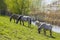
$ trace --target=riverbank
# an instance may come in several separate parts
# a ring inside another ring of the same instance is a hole
[[[52,25],[52,31],[58,33],[60,33],[60,27],[55,25]],[[35,23],[37,22],[32,22],[33,25],[37,25]],[[41,21],[41,23],[42,23],[42,22]]]

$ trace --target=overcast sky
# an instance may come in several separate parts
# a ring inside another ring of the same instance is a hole
[[[40,5],[47,5],[55,1],[59,1],[57,0],[42,0],[42,4]]]

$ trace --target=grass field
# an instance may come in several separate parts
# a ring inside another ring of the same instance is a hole
[[[53,36],[56,38],[51,38],[43,35],[43,32],[40,33],[42,34],[38,34],[37,29],[37,27],[32,25],[31,27],[27,27],[27,24],[26,22],[25,24],[26,26],[23,26],[19,24],[14,23],[13,21],[11,22],[9,21],[9,17],[5,16],[0,16],[0,40],[60,40],[60,34],[56,33],[53,32]],[[47,30],[47,34],[49,37],[49,32]]]

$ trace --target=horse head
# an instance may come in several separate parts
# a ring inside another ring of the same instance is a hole
[[[40,26],[40,22],[39,21],[35,21],[35,24],[38,26]]]
[[[21,18],[24,16],[20,15],[17,19],[16,24],[18,24],[19,19],[21,22]]]

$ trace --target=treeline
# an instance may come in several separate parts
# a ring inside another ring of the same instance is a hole
[[[0,0],[0,15],[5,15],[6,9],[7,7],[4,1],[5,0]]]
[[[44,14],[48,17],[45,18],[45,21],[51,24],[60,26],[60,11],[59,13],[57,12],[53,13],[55,12],[52,12],[48,14]]]
[[[0,14],[4,14],[5,16],[5,13],[14,13],[19,14],[23,14],[26,15],[24,14],[29,14],[30,10],[31,1],[29,0],[0,0]]]

